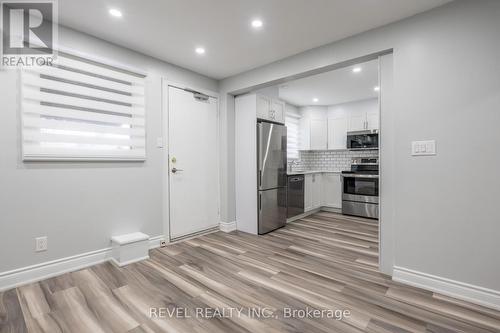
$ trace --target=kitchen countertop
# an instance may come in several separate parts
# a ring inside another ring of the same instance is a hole
[[[307,170],[305,171],[289,171],[288,170],[287,175],[298,175],[307,174],[326,173],[339,173],[339,174],[343,171],[337,170],[339,171],[331,170]]]

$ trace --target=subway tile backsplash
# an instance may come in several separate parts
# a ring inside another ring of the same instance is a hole
[[[341,151],[299,151],[299,159],[298,164],[294,166],[294,170],[301,169],[305,170],[324,171],[337,171],[350,170],[352,158],[357,157],[363,157],[378,156],[378,150],[355,151],[343,150]]]

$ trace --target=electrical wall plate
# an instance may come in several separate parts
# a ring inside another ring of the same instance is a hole
[[[163,143],[164,139],[163,141],[163,137],[157,137],[157,143],[156,141],[157,148],[163,148],[164,144]]]
[[[39,237],[35,238],[35,251],[38,252],[46,251],[48,247],[48,240],[46,236],[42,237]]]
[[[412,148],[411,152],[412,156],[431,156],[436,155],[436,144],[435,140],[427,140],[425,141],[412,141]]]

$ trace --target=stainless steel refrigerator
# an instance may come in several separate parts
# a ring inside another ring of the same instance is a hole
[[[286,194],[287,177],[286,173],[287,163],[287,132],[285,126],[262,121],[257,123],[257,132],[258,190],[258,233],[263,234],[284,226],[286,223],[287,205]]]

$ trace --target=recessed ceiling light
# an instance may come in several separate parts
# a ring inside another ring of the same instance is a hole
[[[263,22],[259,19],[256,19],[252,21],[251,24],[253,28],[261,28],[263,26]]]
[[[313,98],[313,102],[317,102],[320,100],[317,98]]]
[[[376,92],[380,91],[380,87],[379,86],[375,86],[374,89],[375,93]]]
[[[109,14],[115,17],[122,17],[122,12],[120,10],[116,9],[110,9],[109,12]]]
[[[362,71],[362,68],[360,67],[355,67],[351,70],[355,73],[358,73]]]
[[[205,52],[205,49],[202,47],[197,47],[195,50],[196,53],[201,55],[202,54],[206,53]]]

